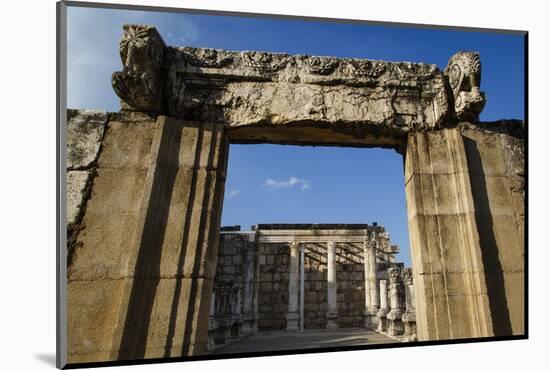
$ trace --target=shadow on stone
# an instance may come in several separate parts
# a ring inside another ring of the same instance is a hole
[[[119,352],[118,359],[129,359],[144,358],[146,348],[149,325],[153,306],[160,277],[160,261],[170,206],[170,198],[178,171],[178,167],[170,164],[178,163],[181,133],[182,128],[181,124],[174,130],[172,125],[165,124],[160,142],[158,158],[162,158],[162,163],[157,162],[149,171],[154,171],[154,177],[149,201],[134,274],[134,281],[131,293]]]
[[[494,333],[495,336],[507,336],[513,334],[512,329],[506,296],[502,266],[499,257],[499,253],[497,244],[493,229],[493,222],[487,190],[487,185],[485,179],[486,175],[484,171],[480,154],[475,141],[464,136],[464,143],[466,151],[471,184],[473,191],[472,192],[475,210],[475,216],[480,242],[485,278],[488,294]]]

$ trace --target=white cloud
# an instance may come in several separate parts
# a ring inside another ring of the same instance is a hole
[[[308,180],[298,178],[293,176],[286,180],[278,181],[270,178],[266,180],[265,184],[268,188],[273,189],[284,189],[291,188],[295,186],[299,186],[302,191],[310,188],[312,183]]]
[[[237,189],[233,189],[228,192],[228,198],[231,199],[232,199],[238,196],[239,194],[239,190]]]

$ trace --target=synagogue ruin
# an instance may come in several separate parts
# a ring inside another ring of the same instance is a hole
[[[412,279],[403,278],[410,275],[410,269],[404,269],[403,263],[397,263],[395,255],[399,250],[398,245],[391,245],[388,234],[383,227],[373,224],[256,224],[251,231],[241,231],[239,226],[221,228],[217,267],[210,306],[208,345],[210,349],[259,330],[284,330],[293,331],[313,329],[328,329],[365,327],[387,333],[404,341],[411,341],[416,339],[413,291],[407,284],[412,285]],[[390,270],[395,276],[391,290],[388,294]],[[393,320],[387,318],[391,308]],[[404,322],[410,323],[406,333]]]
[[[121,112],[67,111],[67,291],[68,363],[201,355],[217,344],[263,328],[288,331],[361,326],[404,340],[438,340],[523,335],[525,294],[524,221],[524,122],[512,120],[478,122],[486,98],[481,88],[481,65],[478,52],[456,52],[443,71],[432,64],[278,54],[253,51],[241,52],[168,46],[153,26],[124,25],[120,48],[123,70],[113,74],[112,85],[121,100]],[[265,143],[389,148],[402,154],[412,267],[406,270],[393,257],[395,251],[381,225],[257,225],[253,231],[220,229],[229,144]]]

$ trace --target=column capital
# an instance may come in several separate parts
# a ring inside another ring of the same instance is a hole
[[[378,235],[376,232],[372,232],[368,238],[364,240],[363,246],[364,250],[370,249],[374,249],[378,248]]]
[[[393,267],[388,269],[388,272],[390,284],[393,284],[398,283],[401,276],[401,268],[397,267]]]
[[[405,285],[413,285],[413,279],[412,268],[405,268],[403,271],[402,275]]]
[[[333,241],[329,241],[325,244],[327,244],[327,250],[332,253],[333,252],[334,252],[336,247],[336,243]]]
[[[290,248],[292,252],[297,252],[299,248],[300,244],[300,242],[294,241],[289,243],[289,248]]]

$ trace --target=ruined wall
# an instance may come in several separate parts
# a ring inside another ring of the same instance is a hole
[[[67,277],[68,361],[72,363],[134,358],[170,357],[203,352],[206,346],[207,320],[196,320],[198,316],[207,317],[217,255],[219,225],[228,146],[220,126],[175,120],[165,117],[151,117],[142,113],[111,113],[102,117],[107,117],[103,137],[100,142],[96,161],[89,164],[90,178],[83,192],[74,191],[83,198],[78,207],[80,218],[73,226],[69,223],[69,258]],[[101,135],[84,135],[95,130],[72,130],[68,128],[69,151],[74,147],[83,148]],[[79,124],[85,127],[97,114],[75,112],[69,115],[69,125]],[[68,188],[76,187],[72,173],[74,166],[69,168]],[[88,158],[87,149],[73,152],[87,154],[74,157]]]
[[[305,276],[304,287],[305,292],[304,299],[304,329],[326,328],[327,322],[326,314],[328,310],[327,283],[327,249],[325,244],[308,243],[304,245],[305,250],[304,265]]]
[[[362,245],[347,243],[338,243],[336,249],[337,259],[336,257],[337,295],[338,323],[341,328],[352,327],[364,327],[365,297],[365,286],[363,252]]]
[[[209,350],[219,344],[223,344],[234,338],[238,338],[242,334],[247,334],[255,331],[255,308],[257,304],[257,252],[255,242],[248,234],[232,234],[221,234],[213,293],[211,300],[209,330]]]
[[[363,248],[351,243],[337,243],[336,252],[337,305],[338,315],[337,321],[340,327],[360,327],[364,326],[365,291]],[[327,297],[327,254],[326,245],[322,244],[308,243],[305,247],[305,279],[304,314],[305,318],[304,329],[326,329],[327,321],[326,315],[328,310]]]
[[[282,330],[286,328],[286,315],[288,311],[288,296],[289,290],[288,286],[290,257],[289,247],[287,243],[275,244],[266,244],[260,243],[258,251],[259,285],[258,329],[263,330],[271,329],[276,330]]]
[[[107,112],[97,111],[67,110],[67,146],[66,150],[67,156],[67,218],[68,264],[71,264],[76,246],[76,239],[78,235],[93,181],[96,175],[97,161],[100,151],[108,116]]]
[[[68,216],[78,209],[80,217],[74,219],[72,227],[69,219],[69,233],[74,241],[68,245],[68,334],[69,362],[95,361],[110,358],[113,345],[114,329],[117,325],[120,301],[128,273],[128,264],[131,257],[129,250],[138,217],[138,211],[146,177],[153,134],[157,121],[140,114],[123,115],[84,111],[69,111],[68,132]],[[81,173],[75,168],[86,168],[85,172],[90,180],[85,186],[78,180]],[[71,228],[79,231],[71,235]]]
[[[258,299],[258,318],[257,325],[259,330],[284,330],[286,327],[288,307],[289,247],[287,243],[260,243],[257,252],[257,266],[250,269],[257,272],[257,285],[253,288],[257,290],[253,299]],[[246,254],[250,249],[249,234],[222,234],[220,245],[214,291],[215,299],[214,312],[209,313],[218,323],[215,329],[219,329],[220,325],[230,326],[244,322],[245,301],[244,284],[249,263],[245,262]],[[336,252],[337,293],[338,322],[341,328],[364,326],[365,290],[363,248],[353,243],[339,243]],[[326,245],[319,243],[304,243],[305,248],[304,315],[304,329],[325,329],[327,322],[326,315],[328,307],[327,302],[327,254]],[[231,296],[222,298],[221,291]]]
[[[459,126],[463,135],[476,215],[476,220],[482,252],[483,266],[485,272],[487,288],[490,294],[491,317],[495,335],[524,334],[524,268],[525,264],[524,245],[525,188],[524,139],[524,126],[522,121],[482,122],[476,125],[464,123]]]

